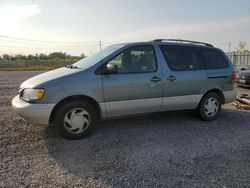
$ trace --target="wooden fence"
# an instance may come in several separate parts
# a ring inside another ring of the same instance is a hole
[[[250,67],[250,51],[246,51],[242,52],[231,52],[227,54],[228,56],[232,62],[234,66],[235,70],[239,70],[239,68],[244,67]]]

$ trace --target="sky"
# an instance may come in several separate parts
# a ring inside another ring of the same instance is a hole
[[[124,42],[143,41],[147,41],[159,38],[173,38],[194,40],[207,42],[211,43],[227,52],[231,43],[230,51],[234,50],[240,41],[245,41],[250,47],[250,0],[212,0],[208,1],[194,0],[97,0],[4,0],[0,0],[0,55],[5,53],[14,54],[21,54],[50,53],[54,51],[62,51],[74,55],[79,55],[84,52],[87,55],[95,52],[99,50],[99,41],[101,41],[102,48],[111,44]]]

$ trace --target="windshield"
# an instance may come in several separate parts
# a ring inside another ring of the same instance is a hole
[[[92,66],[98,62],[111,54],[120,48],[124,46],[124,44],[116,44],[118,45],[113,45],[109,46],[98,52],[85,58],[84,58],[77,62],[73,64],[75,66],[79,68],[88,68]]]

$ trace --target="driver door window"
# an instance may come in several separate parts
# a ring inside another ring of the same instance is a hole
[[[116,65],[118,70],[117,74],[130,73],[140,73],[153,72],[157,69],[155,57],[153,47],[151,46],[142,46],[138,47],[133,47],[123,52],[111,60],[108,64],[112,64]]]

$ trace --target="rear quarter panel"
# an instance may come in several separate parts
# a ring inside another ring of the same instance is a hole
[[[218,69],[207,70],[207,78],[208,78],[207,82],[207,86],[206,90],[208,91],[212,89],[218,89],[222,91],[226,91],[233,90],[234,88],[234,82],[231,78],[232,74],[234,71],[232,63],[227,56],[222,50],[218,49],[217,50],[224,55],[228,63],[228,68]]]

